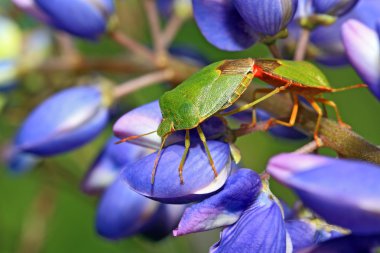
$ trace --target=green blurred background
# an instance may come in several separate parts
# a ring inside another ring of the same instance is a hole
[[[208,248],[219,239],[218,230],[177,238],[169,237],[162,241],[153,243],[139,237],[135,237],[120,241],[109,241],[97,236],[94,227],[94,219],[98,197],[84,195],[79,188],[80,179],[90,165],[105,141],[111,133],[111,126],[94,141],[74,152],[47,159],[31,172],[24,175],[13,175],[1,164],[0,177],[0,253],[49,252],[59,253],[76,252],[160,252],[164,253],[175,252],[208,252]],[[39,101],[65,86],[75,84],[75,77],[66,73],[55,77],[51,81],[37,72],[24,77],[18,88],[9,94],[10,98],[6,108],[0,117],[0,146],[10,142],[22,120]],[[365,88],[325,96],[336,102],[340,109],[344,121],[367,140],[376,144],[380,143],[379,125],[380,121],[378,114],[380,107],[375,98]],[[277,153],[293,151],[308,141],[287,141],[273,137],[267,133],[257,132],[239,139],[237,144],[241,148],[244,166],[260,172],[264,169],[269,158]],[[206,42],[199,32],[193,21],[188,21],[176,37],[175,45],[190,45],[204,54],[212,61],[229,58],[250,57],[270,57],[267,48],[257,45],[248,50],[237,53],[231,53],[219,51]],[[126,32],[138,39],[149,42],[149,31],[138,0],[128,1],[118,1],[121,20]],[[121,55],[122,49],[104,37],[99,43],[93,44],[81,41],[75,41],[82,52],[92,56],[100,56]],[[122,104],[129,109],[156,99],[168,88],[164,85],[157,85],[134,93],[124,98]],[[350,67],[338,68],[328,68],[320,66],[335,88],[362,82]],[[291,203],[296,199],[289,191],[272,181],[273,193]],[[35,25],[29,18],[21,17],[17,13],[16,18],[25,29]],[[126,76],[107,76],[117,81],[126,80]],[[320,153],[334,155],[332,151],[322,149]],[[8,3],[4,0],[0,0],[3,5]],[[330,110],[328,115],[334,115]]]

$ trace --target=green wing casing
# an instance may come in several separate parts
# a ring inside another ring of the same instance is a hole
[[[207,66],[196,73],[172,90],[164,93],[159,100],[161,110],[164,119],[173,121],[175,130],[186,129],[190,129],[195,127],[200,123],[226,106],[237,96],[243,92],[254,76],[248,74],[252,72],[254,60],[249,58],[245,59],[220,61]]]
[[[331,88],[331,87],[326,77],[319,68],[309,62],[303,61],[274,60],[272,59],[258,59],[254,61],[256,65],[266,72],[295,82],[304,86],[312,87],[317,88]]]

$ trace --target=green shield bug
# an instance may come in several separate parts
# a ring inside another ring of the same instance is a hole
[[[162,138],[161,146],[157,154],[152,173],[152,184],[154,180],[155,171],[159,160],[161,151],[168,136],[175,131],[186,130],[185,143],[185,149],[179,167],[179,175],[181,183],[183,183],[182,171],[190,145],[190,137],[189,130],[196,128],[204,147],[216,178],[217,174],[203,131],[199,125],[213,115],[222,116],[227,116],[253,107],[258,103],[280,92],[287,91],[291,93],[294,103],[289,122],[273,119],[268,124],[281,124],[287,126],[293,126],[297,117],[298,107],[298,96],[303,96],[312,106],[318,114],[314,135],[315,140],[319,143],[318,134],[319,125],[322,115],[322,111],[316,102],[319,102],[331,106],[335,109],[339,123],[343,124],[336,106],[334,102],[315,96],[328,92],[333,92],[366,86],[361,84],[340,89],[331,88],[324,74],[316,67],[310,63],[303,61],[298,62],[272,59],[258,59],[246,58],[248,59],[225,60],[213,63],[205,67],[180,84],[175,88],[166,92],[160,97],[159,102],[163,118],[157,130],[153,132],[138,136],[133,136],[123,139],[117,143],[128,141],[155,132]],[[258,89],[254,92],[268,93],[266,95],[243,106],[227,112],[222,112],[235,103],[238,98],[243,94],[254,77],[258,78],[277,88],[273,89]],[[255,116],[251,124],[255,125]]]

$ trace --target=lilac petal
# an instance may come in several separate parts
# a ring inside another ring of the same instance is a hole
[[[173,231],[174,236],[178,236],[191,233],[205,231],[224,226],[230,225],[236,222],[244,211],[251,205],[261,188],[261,181],[259,175],[255,172],[249,169],[239,169],[236,173],[232,174],[227,180],[226,183],[221,191],[197,204],[195,204],[186,209],[177,229]]]
[[[219,175],[215,180],[214,175],[207,156],[204,150],[202,143],[196,142],[192,142],[183,170],[184,184],[180,184],[180,180],[178,174],[178,169],[184,150],[184,144],[174,144],[163,149],[161,155],[158,165],[154,183],[155,184],[151,184],[152,171],[157,152],[147,156],[126,168],[122,171],[122,176],[132,188],[139,193],[153,199],[166,203],[187,203],[203,199],[221,188],[224,184],[227,178],[231,168],[229,145],[225,143],[217,141],[207,141],[208,146],[217,171]]]
[[[108,120],[108,111],[107,107],[103,105],[103,95],[99,88],[95,86],[73,87],[57,93],[39,105],[28,117],[22,125],[16,137],[15,144],[20,150],[42,156],[53,155],[71,150],[84,144],[94,138],[105,126]]]
[[[341,160],[325,157],[313,155],[289,154],[284,154],[273,157],[268,164],[267,170],[272,176],[284,184],[292,188],[298,195],[305,205],[322,217],[329,223],[350,229],[354,233],[359,234],[380,233],[380,186],[378,182],[380,178],[380,171],[379,167],[369,163],[358,161]]]
[[[12,0],[12,1],[14,4],[25,12],[31,15],[41,21],[47,24],[51,24],[52,22],[49,17],[49,16],[45,14],[43,10],[42,10],[36,5],[35,0]]]
[[[315,243],[316,227],[307,222],[300,220],[289,220],[291,221],[286,221],[286,229],[289,234],[291,238],[292,243],[294,252],[298,252],[299,250],[310,246],[314,244]]]
[[[232,0],[193,0],[193,6],[194,16],[198,26],[205,38],[212,44],[220,49],[230,51],[236,51],[243,50],[249,47],[257,41],[258,37],[241,17],[235,8]]]
[[[115,137],[111,137],[90,168],[87,172],[81,184],[83,191],[90,194],[97,193],[101,191],[111,184],[114,180],[119,174],[122,168],[153,152],[152,150],[128,143],[115,144],[119,139]]]
[[[284,29],[293,18],[296,11],[297,10],[298,0],[273,0],[269,1],[255,0],[233,0],[236,8],[244,20],[250,25],[251,29],[260,34],[265,35],[275,35],[279,32]]]
[[[103,196],[99,204],[96,217],[96,229],[99,234],[109,239],[119,239],[137,234],[142,230],[145,225],[149,223],[158,209],[160,204],[132,191],[124,181],[120,179],[118,179],[109,187]]]
[[[345,14],[351,10],[358,2],[360,0],[313,0],[313,6],[316,13],[320,13],[327,14],[335,16],[341,16]]]
[[[343,253],[374,252],[378,251],[372,251],[380,246],[380,235],[359,236],[357,235],[349,235],[346,236],[327,241],[320,244],[304,250],[300,251],[300,253],[338,253],[345,252]]]
[[[98,0],[95,5],[94,1],[84,0],[73,0],[69,1],[53,0],[35,0],[35,2],[40,9],[53,21],[53,25],[60,29],[77,36],[89,39],[96,39],[103,33],[106,31],[109,16],[113,13],[114,9],[112,0]]]
[[[17,149],[17,147],[11,146],[7,146],[2,154],[3,158],[6,162],[7,166],[11,172],[17,174],[21,174],[26,172],[32,169],[37,165],[40,160],[40,158],[39,157],[32,154],[23,152]]]
[[[173,230],[178,224],[185,209],[186,205],[181,205],[161,204],[159,209],[153,218],[152,221],[143,228],[141,234],[145,237],[151,240],[156,241],[160,240],[171,234]]]
[[[116,137],[121,139],[126,137],[139,135],[148,133],[154,131],[156,131],[158,127],[162,120],[162,116],[158,101],[158,100],[152,102],[139,107],[132,110],[123,115],[122,117],[117,120],[113,127],[113,131]],[[157,149],[160,147],[161,141],[161,137],[154,133],[149,135],[148,135],[131,142],[141,145],[145,145],[152,148]]]
[[[347,55],[351,63],[363,80],[367,83],[372,92],[380,99],[380,47],[379,38],[376,32],[358,21],[354,20],[348,20],[342,27],[342,36]]]
[[[215,253],[219,252],[228,253],[234,253],[239,252],[243,253],[247,252],[274,252],[279,253],[292,252],[291,245],[287,240],[285,225],[280,208],[277,205],[266,193],[262,192],[252,206],[244,212],[238,222],[231,226],[226,228],[222,231],[220,241],[218,242],[210,248],[210,253]]]

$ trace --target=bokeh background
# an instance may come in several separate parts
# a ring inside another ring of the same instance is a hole
[[[20,253],[35,252],[34,249],[42,249],[38,252],[60,253],[75,252],[150,252],[155,253],[186,252],[208,252],[208,248],[219,239],[218,230],[177,238],[169,237],[159,242],[151,242],[139,237],[134,237],[119,241],[109,241],[98,236],[95,231],[94,221],[98,198],[94,196],[87,196],[80,191],[79,184],[82,177],[105,142],[112,132],[110,125],[106,131],[94,141],[74,152],[47,159],[29,173],[21,175],[13,175],[2,163],[0,169],[0,253],[16,252]],[[0,113],[0,145],[3,146],[11,140],[25,116],[43,99],[65,87],[76,84],[79,76],[71,73],[62,73],[54,76],[37,72],[23,76],[16,89],[7,94],[10,98],[5,110]],[[372,143],[380,144],[379,126],[380,122],[379,112],[380,106],[374,97],[364,88],[325,96],[335,101],[339,107],[343,118],[354,130]],[[281,152],[290,152],[305,144],[310,140],[292,141],[276,138],[267,133],[257,132],[239,139],[237,143],[242,152],[242,162],[244,166],[260,172],[265,169],[266,163],[270,157]],[[264,46],[256,45],[248,50],[237,53],[230,53],[217,50],[202,37],[194,22],[191,20],[186,22],[174,41],[174,45],[179,46],[187,45],[201,52],[211,61],[231,58],[252,57],[271,57]],[[117,1],[121,22],[126,33],[148,44],[150,40],[149,31],[145,17],[138,0],[121,1]],[[118,112],[122,113],[141,104],[157,99],[170,86],[161,84],[138,91],[125,97],[118,106]],[[121,48],[105,37],[96,43],[75,40],[76,44],[82,53],[93,56],[108,56],[125,54]],[[331,68],[320,66],[334,87],[341,87],[362,82],[350,67]],[[13,10],[9,13],[14,17],[23,29],[29,29],[38,26],[37,22]],[[294,203],[295,199],[291,192],[272,181],[273,192],[290,204]],[[113,80],[121,82],[133,76],[123,75],[105,75]],[[10,3],[6,0],[0,0],[2,13]],[[322,154],[335,155],[331,150],[321,149]],[[329,115],[335,115],[329,109]]]

